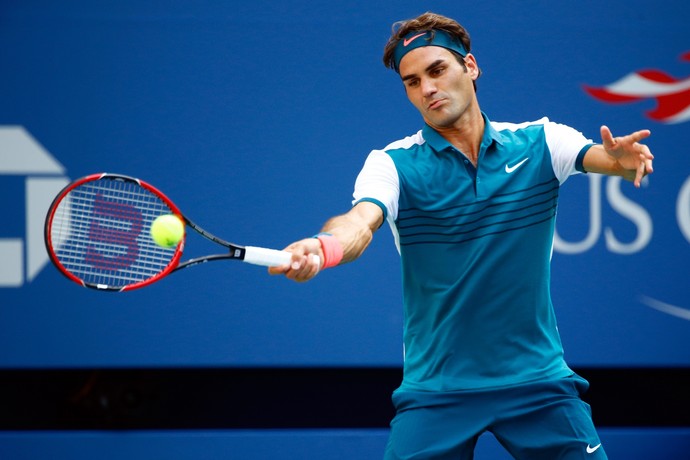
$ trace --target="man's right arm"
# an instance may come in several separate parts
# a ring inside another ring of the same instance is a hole
[[[384,215],[382,209],[374,203],[363,201],[356,204],[350,211],[345,214],[329,219],[320,232],[331,234],[342,248],[343,256],[340,263],[345,263],[353,261],[359,257],[369,245],[373,237],[373,233],[383,224]],[[310,280],[318,273],[324,261],[324,254],[320,240],[316,238],[307,238],[293,243],[284,249],[292,254],[292,261],[290,265],[269,268],[269,273],[276,275],[283,274],[290,279],[301,282]],[[318,255],[318,260],[314,257]]]

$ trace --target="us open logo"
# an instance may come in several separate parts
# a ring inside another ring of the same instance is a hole
[[[633,103],[645,100],[654,100],[656,104],[653,109],[646,112],[647,117],[660,123],[669,124],[677,124],[690,121],[690,77],[677,78],[660,69],[646,69],[629,73],[616,81],[602,87],[583,85],[584,91],[594,98],[606,104],[622,104]],[[632,254],[645,248],[652,237],[652,218],[644,208],[623,196],[619,190],[620,178],[609,179],[606,195],[612,207],[635,225],[638,231],[637,238],[631,244],[623,244],[617,241],[611,229],[605,229],[606,246],[609,251],[621,254]],[[579,243],[569,243],[562,240],[556,234],[554,248],[568,255],[586,251],[595,243],[601,230],[600,206],[601,186],[601,177],[590,175],[590,193],[591,223],[589,236]],[[679,230],[685,239],[690,243],[690,175],[682,185],[676,197],[676,219]],[[670,315],[690,321],[690,309],[670,304],[643,294],[639,300],[646,305]],[[690,62],[690,51],[681,54],[680,58],[681,62]]]
[[[0,180],[9,180],[10,175],[24,179],[24,203],[13,206],[11,210],[3,209],[4,219],[24,220],[24,234],[19,237],[0,235],[0,288],[18,288],[32,281],[46,265],[48,258],[44,245],[43,230],[46,213],[54,197],[70,180],[65,174],[65,168],[37,141],[21,126],[0,126]],[[24,208],[24,215],[8,215]],[[10,201],[17,198],[9,196]]]
[[[602,87],[594,87],[584,84],[584,90],[595,99],[608,104],[616,104],[631,103],[651,99],[656,102],[656,106],[651,110],[647,111],[646,115],[651,119],[661,123],[670,124],[682,123],[690,120],[690,77],[678,78],[672,76],[662,70],[656,69],[648,69],[633,72],[628,74],[616,81]],[[679,60],[690,63],[690,51],[682,54]]]

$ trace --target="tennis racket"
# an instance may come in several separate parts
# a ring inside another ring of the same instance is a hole
[[[176,205],[159,190],[139,179],[116,174],[103,173],[86,176],[67,185],[56,197],[50,207],[45,222],[45,242],[51,261],[69,279],[85,287],[109,291],[126,291],[146,286],[176,271],[210,261],[232,259],[263,266],[278,266],[290,263],[291,256],[289,252],[250,246],[239,246],[220,239],[203,229],[183,215]],[[157,217],[173,213],[185,223],[185,234],[176,246],[169,248],[158,246],[150,236],[150,226]],[[180,263],[189,227],[204,237],[226,248],[226,252],[194,258]]]

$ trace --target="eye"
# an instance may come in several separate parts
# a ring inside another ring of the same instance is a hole
[[[411,88],[415,87],[419,85],[419,79],[417,78],[412,78],[405,81],[405,86],[409,88]]]
[[[444,67],[440,66],[438,67],[436,67],[430,70],[430,75],[436,77],[442,75],[445,69]]]

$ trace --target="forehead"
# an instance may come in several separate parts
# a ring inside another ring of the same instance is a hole
[[[444,48],[436,46],[424,46],[412,50],[405,55],[401,60],[399,65],[400,75],[403,77],[408,74],[417,74],[422,72],[431,64],[439,60],[455,60],[453,54],[448,50]]]

